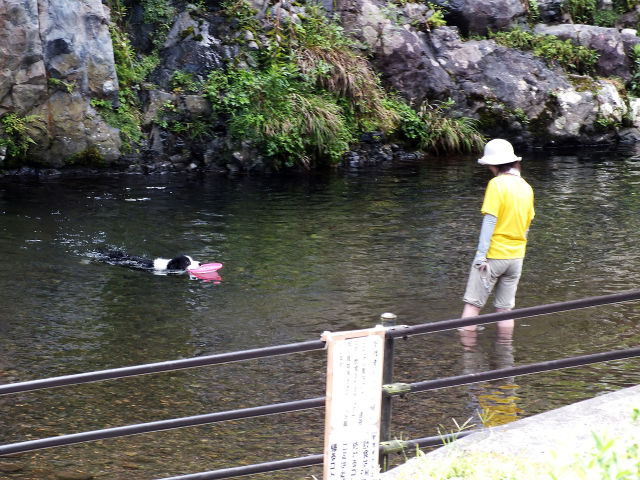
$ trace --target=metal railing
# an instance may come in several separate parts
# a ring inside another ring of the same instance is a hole
[[[389,326],[386,330],[386,362],[383,377],[383,407],[381,423],[381,457],[384,461],[388,455],[408,448],[434,446],[454,436],[441,436],[401,441],[390,441],[391,399],[395,396],[512,377],[636,357],[640,357],[640,346],[626,349],[592,354],[482,372],[404,384],[392,384],[394,339],[454,329],[466,326],[487,324],[503,320],[527,318],[579,309],[632,301],[640,299],[640,290],[632,291],[518,309],[507,312],[486,314],[468,318],[441,321],[411,326]],[[40,449],[180,428],[323,407],[325,403],[325,397],[307,399],[262,406],[138,424],[0,445],[0,455],[22,453]],[[284,345],[106,370],[0,385],[0,395],[5,395],[57,387],[74,385],[220,364],[325,349],[322,339]],[[162,480],[220,479],[322,464],[324,458],[321,454],[167,478]],[[472,433],[468,431],[454,435],[460,437]],[[382,321],[393,321],[393,317],[382,317]]]

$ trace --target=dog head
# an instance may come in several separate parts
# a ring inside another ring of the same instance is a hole
[[[184,255],[180,255],[173,258],[167,263],[166,270],[179,270],[183,271],[190,267],[199,267],[199,262],[193,260],[190,256]]]

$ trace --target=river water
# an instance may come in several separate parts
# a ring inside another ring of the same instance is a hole
[[[39,180],[0,178],[0,383],[12,382],[317,339],[323,331],[372,327],[384,311],[398,314],[398,322],[411,325],[460,317],[462,292],[482,221],[479,211],[489,172],[467,156],[419,163],[295,176],[238,177],[116,176]],[[636,289],[640,280],[640,155],[635,151],[594,150],[526,153],[522,173],[534,188],[536,213],[517,300],[517,308]],[[91,430],[315,397],[324,395],[324,352],[311,353],[0,397],[0,444]],[[323,410],[311,411],[102,441],[0,458],[0,478],[45,479],[76,472],[107,479],[152,479],[322,452]],[[410,382],[639,345],[640,316],[634,302],[516,321],[512,339],[498,338],[493,325],[479,332],[476,346],[464,349],[455,331],[397,341],[394,380]],[[503,423],[638,383],[638,361],[629,360],[407,396],[394,402],[393,436],[406,439],[430,436],[456,429],[455,423]],[[161,275],[95,262],[94,251],[118,247],[133,255],[170,257],[183,252],[203,262],[222,262],[221,282],[206,282],[181,275]],[[319,469],[303,469],[255,477],[272,479],[311,478]]]

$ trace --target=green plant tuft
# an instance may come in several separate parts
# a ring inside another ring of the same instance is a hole
[[[201,117],[195,117],[188,113],[181,111],[171,100],[167,100],[160,109],[157,116],[154,120],[155,124],[164,129],[179,135],[186,135],[189,139],[204,138],[212,138],[214,135],[212,128],[213,123],[209,119]]]
[[[570,72],[581,74],[590,74],[594,73],[599,56],[597,51],[581,46],[576,46],[568,39],[563,41],[552,35],[533,34],[518,27],[506,32],[500,32],[490,35],[497,43],[506,47],[532,51],[534,55],[544,58],[550,64],[558,64]]]
[[[130,153],[138,145],[142,143],[144,136],[140,128],[141,118],[141,114],[137,106],[137,100],[131,91],[127,89],[120,89],[120,103],[116,108],[111,101],[102,99],[92,99],[91,104],[105,121],[109,125],[120,130],[120,136],[123,142],[122,150],[126,153]]]
[[[204,86],[202,81],[198,80],[194,74],[178,70],[173,73],[169,82],[170,89],[175,93],[186,93],[191,94],[200,93]]]
[[[632,95],[638,97],[640,96],[640,44],[635,44],[629,56],[631,65],[631,79],[628,85],[628,92]]]
[[[448,101],[430,104],[426,102],[421,105],[417,112],[401,102],[396,104],[402,118],[400,130],[404,137],[417,143],[421,149],[438,154],[443,154],[461,152],[474,152],[481,151],[486,140],[478,130],[476,121],[466,117],[451,118],[445,114],[454,104],[453,99]]]
[[[6,147],[6,155],[8,160],[15,160],[24,159],[31,145],[35,145],[36,143],[31,136],[31,130],[40,119],[38,115],[20,116],[15,113],[9,113],[0,117],[0,146]]]
[[[528,11],[529,21],[535,23],[540,17],[540,9],[538,0],[526,0],[526,2],[525,2],[528,7]]]
[[[111,100],[94,98],[91,102],[93,106],[109,125],[119,129],[123,143],[123,151],[129,153],[142,142],[143,138],[140,125],[142,116],[140,112],[139,100],[135,91],[148,75],[157,65],[159,61],[157,54],[145,56],[138,56],[131,45],[127,34],[116,25],[112,23],[110,30],[114,53],[115,66],[120,89],[118,103],[116,107]]]
[[[438,28],[439,27],[446,26],[446,21],[444,17],[445,12],[444,8],[431,2],[427,2],[427,5],[433,12],[427,20],[427,25],[428,29]]]
[[[481,150],[485,142],[484,137],[477,131],[477,121],[466,117],[452,118],[448,117],[443,113],[453,104],[432,104],[424,103],[419,110],[418,114],[425,124],[425,131],[420,140],[420,147],[425,150],[430,150],[439,153],[472,152]]]
[[[142,0],[141,2],[143,9],[143,19],[145,23],[154,25],[153,45],[156,51],[162,48],[176,15],[176,9],[171,4],[170,0]]]
[[[55,89],[64,91],[67,93],[72,94],[75,86],[75,82],[70,83],[53,77],[48,77],[48,84],[51,89]]]
[[[566,11],[569,13],[574,23],[589,24],[593,24],[594,15],[597,10],[598,4],[597,0],[567,0],[565,6]]]
[[[221,14],[229,18],[233,18],[238,24],[241,29],[248,27],[252,28],[257,27],[258,23],[255,16],[258,12],[248,0],[224,0],[221,5],[222,7]]]
[[[616,23],[620,16],[618,12],[614,10],[596,10],[593,15],[593,25],[609,28],[615,27]]]
[[[110,27],[111,38],[114,52],[115,67],[120,87],[129,87],[140,84],[147,76],[159,63],[159,57],[156,55],[151,55],[139,57],[134,50],[126,33],[113,23]]]
[[[106,166],[105,158],[96,147],[91,147],[83,151],[78,152],[66,158],[64,163],[68,166],[97,167],[102,167]]]
[[[225,75],[215,71],[209,76],[207,91],[215,110],[228,116],[230,132],[235,138],[253,140],[266,156],[272,158],[276,167],[299,165],[309,167],[313,158],[326,158],[335,163],[347,149],[352,135],[342,115],[341,109],[330,96],[311,92],[299,80],[287,74],[287,69],[273,68],[265,72],[255,72],[237,69]]]

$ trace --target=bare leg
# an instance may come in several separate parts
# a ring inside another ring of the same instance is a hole
[[[481,308],[471,304],[465,302],[462,313],[461,318],[466,318],[474,316],[478,316],[480,314]],[[462,327],[461,330],[475,331],[477,326],[475,325],[469,325],[471,326]]]
[[[471,326],[461,327],[459,330],[460,338],[462,345],[468,349],[475,346],[477,341],[477,325],[469,325]],[[481,308],[471,304],[465,302],[461,318],[465,318],[479,315]]]
[[[504,320],[497,322],[497,334],[500,339],[507,340],[511,340],[513,334],[514,326],[514,319],[507,319],[509,320]],[[511,309],[496,308],[496,312],[507,312],[511,310]]]

